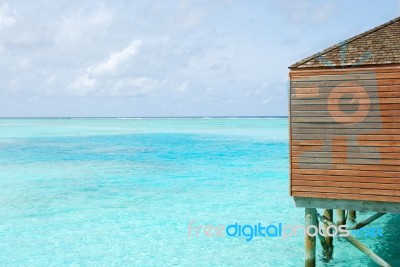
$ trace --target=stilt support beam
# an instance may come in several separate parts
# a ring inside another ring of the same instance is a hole
[[[381,258],[371,250],[360,242],[350,235],[348,236],[341,236],[344,238],[350,243],[357,248],[366,255],[372,260],[380,266],[387,267],[391,267],[388,263]],[[339,229],[337,225],[332,222],[328,220],[323,216],[317,214],[318,218],[325,224],[329,226],[334,226],[338,228],[336,229]]]
[[[318,232],[317,217],[317,213],[315,208],[306,208],[305,211],[305,225],[306,229],[305,242],[305,267],[315,267],[316,265],[316,232]],[[311,226],[315,226],[316,228],[317,229],[310,227]],[[314,236],[311,236],[306,232],[310,232],[309,233]]]
[[[349,230],[356,230],[361,228],[371,223],[377,219],[386,214],[384,213],[376,213],[370,217],[358,223],[354,226],[350,228],[347,229]]]

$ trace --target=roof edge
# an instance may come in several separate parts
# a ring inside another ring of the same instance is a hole
[[[391,20],[385,23],[371,29],[355,36],[345,40],[339,43],[329,47],[326,49],[314,54],[299,61],[295,63],[288,67],[290,69],[294,69],[316,58],[321,55],[325,54],[333,50],[343,46],[356,40],[379,30],[396,22],[400,21],[400,17]]]

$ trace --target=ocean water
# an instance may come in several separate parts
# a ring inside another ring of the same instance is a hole
[[[242,236],[231,237],[207,236],[202,231],[197,237],[194,231],[189,237],[189,221],[195,227],[202,225],[261,224],[288,225],[303,224],[305,210],[295,207],[289,195],[288,166],[288,125],[286,119],[205,119],[0,119],[0,266],[303,266],[304,254],[303,236],[287,237],[255,237],[249,242]],[[370,225],[384,228],[384,236],[377,238],[358,238],[394,266],[400,266],[399,216],[387,215]],[[318,243],[318,266],[376,266],[368,258],[345,241],[336,238],[333,260],[324,263]],[[360,218],[368,216],[365,212]]]

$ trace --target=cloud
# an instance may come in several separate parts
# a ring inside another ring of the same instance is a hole
[[[128,61],[137,54],[138,51],[141,44],[141,40],[133,40],[130,45],[120,51],[115,52],[110,55],[108,59],[93,67],[88,69],[89,75],[100,76],[111,74],[115,72],[119,66]]]
[[[124,79],[117,82],[110,92],[112,96],[119,97],[138,97],[145,96],[147,93],[158,89],[165,84],[165,81],[161,81],[153,79],[149,77],[143,76],[144,77],[130,78]]]
[[[202,7],[193,8],[187,1],[182,1],[178,6],[175,16],[171,16],[170,20],[166,24],[173,29],[180,30],[190,30],[200,25],[202,21],[206,18],[207,14],[204,8]]]
[[[11,99],[14,106],[21,106],[21,113],[16,114],[11,105],[0,105],[0,115],[73,116],[100,115],[165,115],[229,115],[229,111],[243,115],[265,114],[266,107],[273,109],[274,98],[269,95],[275,93],[258,86],[267,79],[269,83],[277,78],[276,71],[283,60],[270,57],[272,40],[266,40],[265,24],[248,24],[253,16],[266,17],[264,4],[249,5],[244,2],[158,1],[96,2],[62,1],[52,4],[45,2],[41,5],[16,0],[0,6],[0,51],[2,59],[0,63],[2,99]],[[270,99],[269,105],[262,105],[263,99]],[[19,105],[32,98],[29,105]],[[112,114],[110,105],[118,109]],[[270,69],[269,62],[278,62]],[[239,14],[234,10],[244,10]],[[259,10],[259,14],[252,11]]]
[[[95,34],[104,33],[107,28],[112,24],[114,17],[111,9],[104,4],[101,4],[95,7],[86,7],[84,6],[74,10],[61,17],[58,23],[58,27],[55,38],[57,42],[69,42],[92,37]]]
[[[308,0],[285,0],[280,2],[280,9],[283,13],[288,21],[298,24],[316,24],[323,23],[327,21],[333,17],[337,8],[336,4],[332,1],[326,1],[320,2]]]
[[[176,86],[176,91],[181,92],[185,92],[187,91],[191,81],[186,81],[184,82],[177,87]]]
[[[11,26],[16,22],[16,16],[15,11],[12,11],[6,3],[3,3],[0,7],[0,30]]]
[[[116,74],[120,66],[129,61],[136,55],[141,44],[141,40],[133,40],[128,46],[121,50],[113,53],[105,60],[91,67],[87,68],[86,73],[79,77],[67,87],[79,95],[84,96],[101,91],[104,93],[104,87],[95,87],[99,84],[98,80],[104,79]],[[142,78],[122,80],[116,80],[115,83],[114,90],[109,94],[116,96],[122,96],[126,86],[135,86],[142,85],[147,80]],[[106,85],[108,81],[106,80],[101,84]],[[130,93],[126,94],[130,96]]]
[[[267,103],[271,100],[267,98],[265,99],[263,99],[262,104],[263,105],[269,104]]]
[[[94,85],[96,84],[96,80],[92,78],[89,78],[88,74],[86,74],[78,78],[72,83],[67,87],[75,91],[78,95],[85,96],[92,92],[93,90]]]

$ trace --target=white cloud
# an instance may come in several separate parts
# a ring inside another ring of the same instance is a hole
[[[176,86],[176,91],[181,92],[186,92],[189,86],[191,81],[187,80],[189,81],[186,81],[181,84],[177,87]]]
[[[107,75],[111,73],[114,73],[120,65],[128,61],[134,56],[136,55],[141,44],[141,40],[133,40],[130,45],[120,51],[112,53],[107,60],[104,61],[90,69],[88,71],[91,75],[98,76]]]
[[[60,42],[70,41],[74,41],[78,39],[87,38],[87,35],[91,36],[95,33],[101,32],[109,26],[113,21],[114,17],[110,9],[103,4],[101,4],[95,8],[89,9],[89,10],[82,8],[67,15],[62,17],[58,23],[58,30],[56,36],[56,40]]]
[[[85,74],[77,79],[67,87],[70,89],[71,89],[79,95],[84,96],[88,94],[93,91],[93,88],[96,82],[96,80],[88,77],[88,74]]]
[[[123,79],[117,82],[110,92],[112,96],[116,96],[119,97],[123,96],[130,97],[135,97],[142,96],[151,91],[159,89],[166,81],[161,81],[150,78],[150,77],[143,76],[141,77],[133,78],[129,78]]]
[[[16,103],[27,98],[36,97],[31,106],[27,106],[18,114],[14,110],[0,105],[0,114],[22,115],[34,110],[39,110],[37,114],[54,116],[51,106],[62,115],[111,115],[119,114],[168,115],[199,115],[203,114],[229,115],[229,108],[236,113],[238,102],[243,103],[242,114],[257,114],[256,109],[265,110],[261,102],[275,92],[267,90],[256,91],[263,80],[269,80],[265,73],[275,77],[275,72],[267,66],[274,58],[267,59],[267,54],[274,50],[268,46],[270,41],[258,37],[271,35],[261,31],[267,24],[259,25],[249,24],[252,17],[272,17],[261,10],[268,10],[264,4],[231,3],[233,8],[222,2],[172,1],[147,1],[107,2],[103,4],[96,2],[81,3],[74,1],[52,3],[44,2],[40,5],[27,1],[10,1],[8,6],[0,3],[0,70],[3,77],[0,81],[3,94]],[[118,110],[111,114],[108,106],[119,102]],[[219,103],[228,103],[227,110],[221,110]],[[275,105],[273,97],[267,107]],[[246,99],[243,94],[252,91]],[[244,12],[237,13],[238,8]],[[155,5],[161,6],[156,10]]]
[[[176,14],[171,19],[168,23],[168,26],[174,29],[184,30],[188,30],[192,29],[200,24],[205,18],[207,14],[204,9],[198,8],[194,8],[185,1],[184,1],[180,3],[179,8]]]
[[[107,59],[100,63],[96,65],[92,66],[87,69],[85,74],[79,77],[67,87],[79,95],[86,95],[94,93],[100,93],[104,94],[104,88],[109,80],[110,75],[115,74],[120,66],[130,60],[136,55],[141,44],[141,40],[133,40],[128,46],[121,50],[113,53]],[[115,82],[114,91],[109,93],[112,95],[122,95],[122,90],[127,86],[138,86],[142,84],[145,80],[141,79],[131,80],[125,81],[123,77],[119,80],[112,80]],[[99,84],[98,80],[103,80],[101,79],[106,79],[105,83],[101,83],[102,87],[95,87]]]
[[[16,16],[15,11],[12,11],[6,3],[3,3],[0,7],[0,31],[2,28],[6,28],[12,26],[16,21]]]
[[[320,4],[316,2],[309,0],[286,0],[281,2],[281,9],[284,13],[289,21],[296,23],[307,24],[323,23],[327,21],[334,16],[336,9],[336,4],[332,1],[324,1]]]

